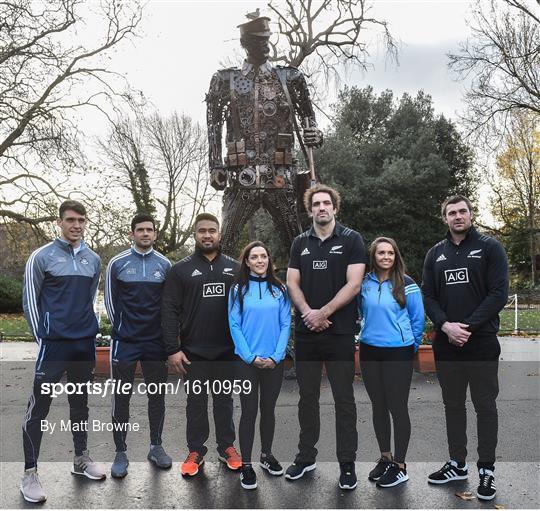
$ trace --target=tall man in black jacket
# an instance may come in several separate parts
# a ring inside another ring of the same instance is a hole
[[[438,331],[433,345],[438,378],[441,386],[445,410],[450,459],[441,469],[427,477],[431,484],[442,484],[468,478],[466,439],[466,394],[468,385],[477,416],[479,470],[480,482],[477,492],[478,499],[493,500],[496,491],[494,477],[495,450],[497,445],[498,419],[496,404],[498,392],[498,363],[500,347],[497,337],[499,326],[499,313],[506,303],[508,294],[508,266],[506,254],[501,244],[492,238],[480,234],[472,224],[473,216],[471,202],[464,196],[453,196],[443,203],[441,211],[443,220],[448,226],[447,237],[430,249],[424,263],[422,289],[424,293],[427,313]]]
[[[241,469],[241,459],[233,445],[235,438],[232,395],[226,391],[232,384],[223,383],[234,378],[233,364],[236,358],[228,324],[227,297],[239,264],[235,260],[221,253],[219,246],[220,240],[219,223],[216,217],[206,212],[196,216],[194,226],[195,252],[179,262],[169,271],[165,283],[162,301],[162,317],[163,337],[170,367],[184,375],[187,398],[186,416],[187,424],[186,434],[189,453],[181,468],[182,475],[189,476],[196,475],[207,451],[205,444],[209,436],[209,425],[207,407],[209,389],[213,395],[213,411],[219,458],[232,470]]]

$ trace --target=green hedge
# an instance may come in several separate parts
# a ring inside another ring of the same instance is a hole
[[[22,282],[14,278],[3,275],[0,275],[0,313],[7,313],[22,312]]]

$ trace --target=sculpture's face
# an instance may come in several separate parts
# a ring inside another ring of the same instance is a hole
[[[242,44],[245,49],[247,53],[248,59],[253,62],[264,62],[268,59],[270,52],[269,37],[263,36],[246,35],[242,39]]]

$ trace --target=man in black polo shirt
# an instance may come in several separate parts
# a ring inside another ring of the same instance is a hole
[[[356,407],[353,388],[354,374],[355,333],[357,314],[355,298],[358,294],[365,271],[366,255],[362,238],[360,234],[336,222],[335,217],[339,209],[340,197],[337,191],[324,185],[318,185],[306,191],[304,198],[305,207],[313,219],[313,226],[294,240],[287,275],[287,284],[291,298],[296,308],[296,351],[297,377],[300,391],[299,410],[300,433],[299,450],[295,462],[286,470],[286,478],[292,480],[300,478],[308,471],[315,469],[317,452],[315,446],[319,438],[320,427],[319,402],[322,367],[324,361],[335,401],[337,457],[340,464],[339,486],[343,489],[354,489],[357,484],[354,464],[357,450]]]
[[[195,476],[203,463],[207,448],[205,444],[209,436],[208,403],[208,392],[213,394],[213,413],[219,458],[232,470],[239,470],[242,464],[241,459],[234,446],[235,432],[233,421],[233,402],[230,390],[234,376],[234,363],[236,357],[228,323],[227,297],[238,267],[238,262],[221,252],[219,223],[216,217],[208,213],[201,213],[196,217],[194,225],[195,252],[174,265],[167,275],[164,286],[162,302],[162,317],[163,337],[169,364],[172,368],[185,376],[185,388],[187,395],[186,418],[186,435],[189,453],[180,469],[183,476]]]
[[[498,426],[496,399],[498,392],[498,363],[500,347],[497,337],[499,326],[499,313],[507,301],[509,276],[507,258],[503,246],[493,238],[480,234],[473,225],[472,203],[464,196],[454,196],[444,201],[441,211],[443,220],[448,226],[447,236],[428,251],[424,264],[422,289],[425,297],[426,311],[438,331],[433,344],[437,373],[444,403],[450,459],[441,469],[429,475],[428,483],[441,484],[468,478],[466,420],[466,396],[468,386],[477,416],[479,485],[477,492],[478,499],[492,500],[496,492],[494,476]]]

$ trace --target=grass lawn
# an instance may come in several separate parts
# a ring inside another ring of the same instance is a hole
[[[540,309],[526,309],[524,310],[518,310],[518,327],[520,331],[531,333],[540,333]],[[500,313],[501,323],[500,329],[501,333],[514,332],[514,310],[506,309]]]
[[[5,337],[12,338],[23,338],[27,337],[33,341],[33,338],[28,325],[23,315],[21,314],[0,314],[0,331]]]
[[[15,338],[26,338],[33,339],[23,314],[0,314],[0,331],[6,337],[10,339]],[[540,334],[540,309],[518,310],[518,326],[521,332]],[[514,310],[506,309],[501,312],[501,325],[500,330],[503,335],[514,332]]]

